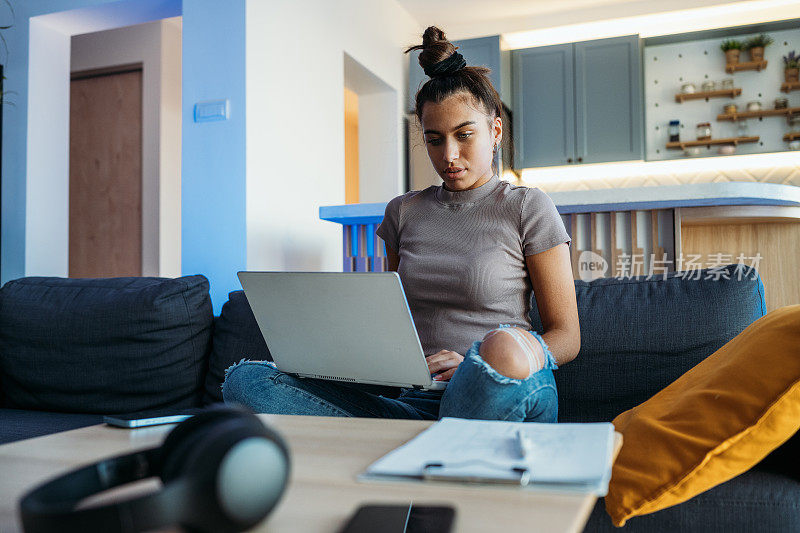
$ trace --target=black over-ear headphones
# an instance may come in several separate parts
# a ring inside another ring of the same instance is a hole
[[[288,480],[290,467],[289,452],[281,437],[262,423],[256,415],[242,409],[227,407],[202,412],[182,422],[167,435],[162,446],[112,458],[75,470],[36,487],[22,498],[19,508],[25,533],[76,532],[98,531],[111,532],[129,532],[150,530],[177,525],[196,531],[219,532],[236,532],[251,528],[263,519],[279,501]],[[160,491],[112,504],[76,509],[78,502],[91,495],[120,485],[159,475],[164,485]]]

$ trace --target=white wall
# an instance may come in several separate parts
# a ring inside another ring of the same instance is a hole
[[[30,19],[28,118],[27,130],[28,148],[26,156],[27,174],[26,188],[25,261],[25,275],[68,276],[68,224],[69,172],[68,167],[69,145],[69,94],[70,36],[51,26],[40,17]]]
[[[176,18],[81,35],[72,37],[71,70],[77,72],[137,63],[142,64],[142,273],[146,276],[180,276],[180,215],[181,145],[180,141],[181,121],[181,37],[180,19]]]
[[[247,268],[269,270],[341,270],[342,226],[319,220],[319,206],[344,204],[344,58],[346,53],[396,92],[392,102],[382,93],[380,107],[386,110],[385,120],[370,121],[370,134],[385,142],[360,162],[361,169],[383,169],[360,173],[361,202],[385,201],[402,192],[404,163],[402,119],[408,60],[402,49],[419,41],[422,27],[393,0],[290,1],[247,0]]]
[[[179,277],[182,273],[181,253],[182,247],[181,237],[182,231],[181,217],[182,97],[182,17],[175,17],[161,20],[161,88],[159,146],[159,173],[160,177],[159,200],[159,275],[166,277]]]

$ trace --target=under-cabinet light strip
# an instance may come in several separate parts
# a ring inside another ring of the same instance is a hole
[[[638,34],[642,37],[650,37],[725,27],[796,18],[800,15],[800,0],[753,0],[668,12],[611,19],[533,30],[506,33],[501,35],[504,49],[516,49],[565,43],[634,34]]]

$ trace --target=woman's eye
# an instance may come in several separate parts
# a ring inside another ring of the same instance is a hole
[[[437,138],[432,138],[427,140],[428,143],[434,146],[438,146],[441,142],[441,139]]]
[[[471,136],[471,132],[467,132],[463,133],[459,133],[458,135],[458,138],[463,140],[466,139]]]

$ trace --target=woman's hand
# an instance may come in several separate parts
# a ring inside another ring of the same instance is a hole
[[[438,374],[433,379],[439,381],[448,381],[454,374],[458,365],[465,359],[462,355],[456,352],[447,350],[441,350],[435,354],[425,357],[431,374]]]

